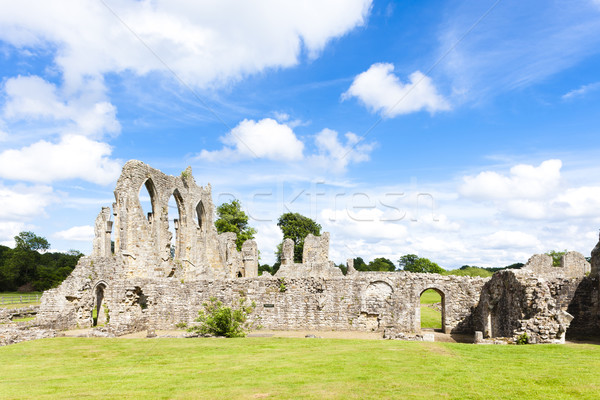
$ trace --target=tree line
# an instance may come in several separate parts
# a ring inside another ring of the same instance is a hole
[[[15,238],[15,248],[0,245],[0,291],[19,291],[23,292],[38,291],[43,291],[59,285],[72,271],[83,254],[75,249],[66,253],[58,252],[49,252],[50,246],[49,242],[43,237],[38,236],[32,232],[21,232]]]

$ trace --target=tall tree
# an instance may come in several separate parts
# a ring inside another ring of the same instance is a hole
[[[409,272],[424,273],[443,273],[445,270],[435,263],[426,258],[421,258],[416,255],[412,254],[408,254],[401,257],[398,261],[400,267],[404,270]]]
[[[294,253],[294,261],[300,263],[302,259],[304,240],[309,233],[319,237],[321,233],[321,225],[317,223],[313,220],[298,213],[284,213],[278,220],[278,224],[283,234],[283,239],[291,238],[295,242]],[[281,262],[281,243],[276,252],[278,262]]]
[[[248,217],[241,207],[239,200],[235,199],[230,202],[221,204],[217,208],[218,219],[214,222],[218,233],[233,232],[237,234],[236,245],[237,249],[241,250],[242,245],[246,240],[253,239],[256,232],[256,230],[248,225]]]
[[[50,247],[50,245],[46,238],[38,236],[30,231],[24,231],[15,236],[14,238],[16,245],[16,249],[25,250],[32,250],[36,251],[43,250],[48,250]]]

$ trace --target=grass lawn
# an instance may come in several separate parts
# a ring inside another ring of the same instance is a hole
[[[442,302],[441,301],[441,297],[439,293],[432,289],[427,289],[421,296],[421,327],[423,328],[442,329],[442,324],[441,320],[442,318],[440,312],[424,305],[438,303]]]
[[[0,398],[72,399],[87,398],[110,399],[189,399],[247,399],[259,398],[366,399],[405,398],[416,399],[597,399],[600,392],[600,345],[555,345],[503,346],[373,340],[255,338],[229,339],[135,339],[55,338],[22,343],[0,348]]]

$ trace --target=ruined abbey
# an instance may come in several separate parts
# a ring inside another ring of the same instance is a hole
[[[237,251],[234,233],[217,234],[213,221],[214,209],[210,186],[197,186],[189,167],[178,177],[169,176],[139,161],[128,161],[116,185],[113,208],[103,207],[96,220],[92,255],[81,258],[73,273],[57,288],[44,293],[36,324],[55,329],[72,329],[103,325],[118,334],[148,329],[170,329],[181,323],[192,323],[204,303],[213,296],[229,305],[243,298],[257,303],[251,318],[266,329],[289,330],[350,330],[382,332],[387,339],[420,334],[420,296],[426,289],[434,289],[441,294],[443,331],[447,333],[478,333],[482,342],[499,338],[512,343],[525,332],[534,343],[562,343],[568,335],[600,336],[600,243],[592,252],[591,265],[580,253],[570,252],[563,256],[561,267],[553,267],[551,257],[535,254],[521,270],[503,270],[488,279],[402,272],[357,272],[349,259],[347,276],[329,260],[329,234],[306,237],[302,263],[293,263],[293,241],[287,239],[282,245],[282,265],[276,275],[258,275],[258,253],[256,243],[251,240],[244,243],[241,251]],[[145,215],[138,195],[144,186],[149,192],[152,211]],[[169,217],[168,203],[173,196],[177,205],[177,218]],[[169,218],[174,222],[174,236],[169,229]]]

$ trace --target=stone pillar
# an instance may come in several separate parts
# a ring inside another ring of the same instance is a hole
[[[329,259],[329,232],[325,232],[320,236],[315,236],[310,234],[306,237],[304,241],[303,256],[303,262],[305,265],[312,264],[328,263]]]
[[[347,275],[352,275],[356,273],[357,272],[354,267],[354,259],[352,258],[348,258],[347,261]]]
[[[256,242],[253,240],[248,240],[243,243],[242,248],[242,258],[244,266],[244,276],[253,278],[258,276],[258,251]]]
[[[93,247],[92,256],[99,257],[107,257],[111,255],[111,239],[112,223],[110,220],[110,216],[111,212],[109,207],[102,207],[101,211],[96,218],[94,230],[95,236],[93,242]]]
[[[283,242],[282,246],[281,257],[281,264],[284,265],[293,264],[294,262],[294,249],[295,245],[293,240],[289,238],[286,238]]]

